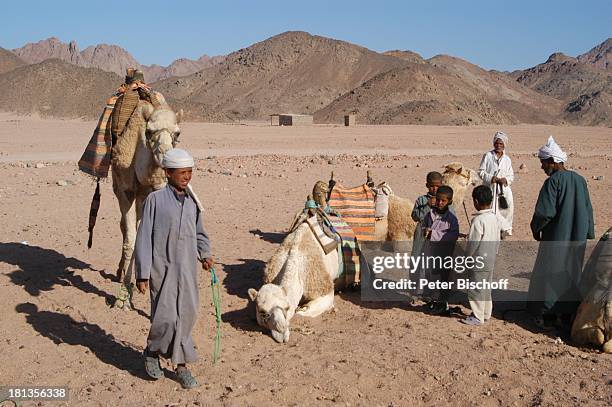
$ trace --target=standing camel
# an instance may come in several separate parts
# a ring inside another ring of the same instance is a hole
[[[125,279],[133,253],[138,222],[141,216],[144,201],[150,192],[166,185],[166,178],[161,163],[165,152],[174,147],[180,134],[179,124],[182,117],[182,110],[176,115],[167,104],[163,103],[156,107],[147,101],[140,100],[125,129],[112,151],[112,168],[113,190],[118,200],[121,213],[121,229],[123,240],[122,253],[117,272],[117,279],[121,282]],[[125,281],[125,285],[129,286],[130,281]]]

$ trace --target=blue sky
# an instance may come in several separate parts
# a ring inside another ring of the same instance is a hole
[[[530,0],[497,0],[347,1],[343,0],[269,1],[263,0],[209,1],[119,1],[113,0],[95,1],[38,1],[19,0],[2,3],[3,23],[0,27],[0,46],[10,49],[53,36],[65,41],[76,40],[80,49],[99,43],[117,44],[126,49],[141,63],[166,65],[178,57],[196,58],[203,54],[215,55],[228,53],[288,30],[300,30],[358,44],[376,51],[403,49],[415,51],[428,58],[437,54],[447,54],[466,59],[488,69],[511,70],[529,67],[544,61],[552,52],[560,51],[573,56],[583,53],[612,35],[612,0]]]

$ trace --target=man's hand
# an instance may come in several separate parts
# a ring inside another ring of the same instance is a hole
[[[202,260],[202,266],[203,270],[207,271],[211,269],[213,267],[214,263],[214,261],[212,257],[210,258],[206,258]]]
[[[136,286],[138,290],[141,294],[145,294],[148,290],[148,280],[141,280],[143,279],[137,280],[136,285]]]
[[[494,175],[491,179],[491,184],[495,184],[498,183],[498,178],[495,176]]]
[[[508,185],[507,180],[506,178],[498,178],[497,181],[497,183],[503,185],[503,186],[507,186]]]

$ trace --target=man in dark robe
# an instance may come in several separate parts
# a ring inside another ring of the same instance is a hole
[[[539,249],[530,282],[527,308],[534,317],[536,324],[541,326],[561,321],[565,325],[569,325],[580,300],[579,286],[587,239],[594,239],[594,224],[593,211],[586,182],[584,178],[575,172],[567,170],[564,166],[567,156],[561,149],[551,136],[546,145],[540,148],[538,155],[542,168],[548,176],[541,189],[530,225],[534,239],[540,242]]]

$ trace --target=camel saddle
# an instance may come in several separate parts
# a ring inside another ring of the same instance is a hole
[[[290,233],[303,223],[307,222],[325,253],[328,254],[333,250],[338,250],[340,271],[338,279],[336,283],[337,288],[344,287],[354,287],[360,283],[361,256],[357,237],[352,228],[341,215],[328,206],[324,209],[309,197],[306,202],[304,210],[295,219],[290,229]]]
[[[290,228],[290,232],[294,231],[302,223],[306,222],[309,226],[314,235],[326,254],[328,254],[332,251],[338,249],[339,238],[337,233],[334,229],[331,221],[327,213],[323,210],[312,200],[308,199],[305,204],[305,207],[302,213],[297,216]]]
[[[113,146],[115,145],[118,137],[120,137],[126,127],[129,120],[138,105],[140,99],[150,102],[155,107],[161,105],[155,93],[141,88],[133,89],[124,85],[127,89],[123,93],[118,96],[113,109],[111,117],[111,132],[113,139]]]

